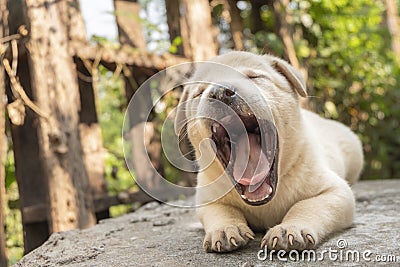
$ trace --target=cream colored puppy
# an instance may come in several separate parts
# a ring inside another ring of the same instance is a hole
[[[353,221],[355,201],[350,186],[358,180],[363,164],[363,155],[360,140],[348,128],[340,123],[322,118],[299,107],[299,96],[306,97],[306,89],[301,75],[285,61],[269,55],[262,56],[244,52],[232,52],[210,60],[227,67],[230,71],[216,70],[211,66],[200,66],[191,79],[193,81],[205,81],[205,83],[195,83],[185,87],[176,119],[176,125],[181,125],[185,119],[190,118],[186,124],[188,137],[196,151],[196,156],[199,161],[198,186],[196,196],[198,216],[205,229],[204,249],[208,252],[223,252],[235,250],[247,244],[249,240],[254,238],[253,231],[266,231],[261,246],[267,246],[272,249],[307,249],[315,247],[331,234],[350,226]],[[211,104],[210,99],[224,103],[233,112],[237,114],[236,119],[228,112]],[[231,68],[243,74],[232,77]],[[238,117],[245,132],[238,130]],[[214,119],[207,119],[203,114],[209,114]],[[260,88],[257,93],[254,88]],[[193,99],[197,101],[184,102]]]

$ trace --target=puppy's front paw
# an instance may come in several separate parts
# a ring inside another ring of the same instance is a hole
[[[203,243],[203,246],[206,252],[226,252],[235,250],[247,244],[250,239],[254,239],[254,234],[250,228],[246,224],[242,223],[238,225],[231,225],[224,227],[219,228],[210,232],[207,232]]]
[[[280,249],[287,250],[299,250],[310,249],[314,248],[318,241],[318,237],[315,232],[311,229],[300,224],[285,224],[283,223],[268,230],[268,231],[262,240],[261,245],[262,249],[266,244],[269,249],[280,250]]]

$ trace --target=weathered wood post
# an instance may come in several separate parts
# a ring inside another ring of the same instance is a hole
[[[79,127],[80,139],[82,147],[85,166],[88,176],[92,194],[94,200],[103,198],[107,196],[107,191],[105,177],[104,152],[101,129],[98,119],[96,108],[96,93],[93,84],[97,82],[98,76],[97,66],[93,66],[88,60],[84,60],[74,57],[76,71],[82,75],[78,75],[78,83],[80,100],[79,113]],[[60,3],[60,14],[63,22],[67,28],[68,42],[74,45],[74,47],[83,47],[88,46],[85,24],[83,18],[80,8],[80,0],[65,0]],[[96,210],[96,216],[97,220],[108,218],[109,214],[108,208]]]
[[[207,60],[217,55],[217,45],[214,38],[210,6],[208,0],[168,0],[164,2],[166,3],[167,21],[171,42],[179,35],[182,39],[182,45],[178,46],[177,54],[182,55],[193,60]]]
[[[182,16],[185,21],[186,33],[182,35],[184,46],[186,56],[194,60],[207,60],[217,55],[217,50],[218,48],[214,38],[210,6],[208,0],[181,0],[181,4],[183,8],[183,12]]]
[[[39,246],[49,237],[49,229],[47,216],[48,196],[48,184],[43,166],[38,158],[39,150],[37,128],[37,117],[31,109],[26,108],[22,124],[17,124],[11,123],[11,134],[13,142],[13,146],[15,167],[15,173],[20,197],[19,202],[22,218],[24,242],[24,252],[27,253]],[[24,91],[29,98],[33,100],[30,77],[30,71],[27,53],[24,43],[20,41],[18,44],[18,57],[16,58],[18,65],[16,76]],[[18,34],[20,26],[27,24],[25,18],[22,13],[22,1],[7,1],[9,32],[10,35]],[[6,89],[9,103],[17,104],[22,101],[19,96],[14,94],[9,77],[6,78]]]
[[[187,57],[193,60],[207,60],[217,55],[217,45],[214,40],[213,33],[211,13],[210,7],[208,1],[173,0],[165,0],[166,8],[167,21],[171,44],[177,36],[182,38],[182,44],[177,47],[176,54]],[[181,152],[189,158],[193,155],[192,148],[187,138],[183,138],[180,142],[179,145]],[[189,173],[178,170],[180,174],[188,185],[196,185],[196,173]],[[197,24],[200,17],[205,23]]]
[[[185,25],[181,25],[186,22],[184,22],[184,18],[181,17],[180,10],[180,0],[166,0],[165,3],[167,20],[169,35],[171,43],[175,40],[175,38],[179,37],[182,39],[184,39],[183,35],[185,34],[184,29],[185,29]],[[177,47],[176,55],[180,55],[185,56],[185,52],[183,44],[179,44]],[[188,50],[187,52],[190,57],[190,54]]]
[[[227,22],[230,24],[230,30],[232,37],[232,42],[233,40],[235,50],[242,50],[244,49],[243,36],[243,24],[242,20],[240,16],[240,11],[238,7],[237,6],[237,2],[235,1],[223,0],[222,3],[223,1],[224,8],[228,11],[229,17]]]
[[[107,196],[107,191],[105,177],[104,149],[102,139],[101,127],[100,126],[96,110],[96,93],[93,87],[93,82],[79,78],[78,82],[81,107],[79,111],[79,126],[80,138],[82,146],[84,161],[88,176],[92,194],[93,200],[101,199]],[[76,67],[78,72],[90,79],[95,79],[80,58],[75,58]],[[96,209],[96,219],[99,220],[109,217],[109,211],[107,207]]]
[[[136,177],[143,181],[145,186],[150,189],[159,189],[157,177],[157,173],[163,174],[163,168],[161,156],[161,151],[160,140],[156,136],[156,126],[151,123],[147,123],[146,117],[152,106],[151,91],[143,93],[143,99],[135,106],[131,105],[128,107],[130,115],[136,114],[129,117],[130,131],[129,137],[132,144],[132,151],[133,165],[135,169],[135,173]],[[115,0],[114,4],[117,17],[117,23],[119,35],[119,41],[122,46],[129,45],[136,48],[141,52],[146,52],[146,42],[143,31],[143,26],[139,19],[140,5],[137,0]],[[126,67],[124,73],[125,87],[128,103],[136,90],[149,76],[144,73],[138,68],[130,68]],[[146,157],[151,158],[152,166],[147,163]],[[149,131],[148,130],[146,136],[143,131],[144,127],[148,127]],[[147,151],[144,148],[143,143],[148,144]],[[136,84],[132,83],[134,80]]]
[[[44,167],[49,189],[49,209],[48,214],[50,231],[53,232],[88,227],[95,224],[95,220],[92,195],[86,192],[90,192],[90,186],[83,158],[83,152],[79,134],[79,116],[78,112],[80,107],[79,90],[73,60],[69,53],[67,29],[60,16],[60,6],[62,2],[50,2],[43,0],[24,0],[24,13],[28,22],[29,39],[26,45],[29,52],[28,57],[33,95],[44,115],[38,116],[39,159]]]
[[[141,7],[137,0],[115,0],[114,4],[116,19],[118,27],[118,34],[119,42],[123,45],[128,45],[136,48],[141,51],[146,51],[146,42],[145,37],[143,33],[143,26],[140,20],[139,14]]]
[[[397,4],[395,0],[385,0],[386,12],[386,21],[387,27],[391,35],[391,45],[393,52],[396,57],[397,62],[400,63],[400,31],[399,20],[398,9]]]

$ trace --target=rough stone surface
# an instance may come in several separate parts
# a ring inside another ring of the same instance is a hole
[[[331,259],[328,252],[324,253],[324,261],[308,262],[304,260],[295,261],[286,256],[287,262],[280,261],[276,254],[273,259],[259,260],[257,256],[261,239],[263,234],[258,234],[256,239],[250,242],[246,248],[235,252],[222,254],[206,253],[202,250],[203,231],[196,217],[193,209],[173,207],[156,203],[150,203],[141,208],[136,212],[117,218],[104,220],[99,224],[89,229],[64,232],[53,234],[45,244],[27,255],[14,266],[400,266],[400,180],[387,180],[383,181],[366,181],[358,183],[354,187],[357,203],[356,217],[354,227],[332,237],[320,246],[315,252],[319,259],[324,250],[331,251]],[[383,257],[396,256],[395,261],[381,263],[375,262],[378,255]],[[358,252],[360,256],[359,262],[353,258]],[[337,247],[346,243],[342,250]],[[363,259],[363,253],[370,261]],[[293,252],[292,259],[297,255]],[[335,254],[338,259],[334,259]]]

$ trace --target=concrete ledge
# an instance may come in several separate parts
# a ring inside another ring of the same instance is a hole
[[[263,234],[258,234],[256,239],[250,242],[246,248],[232,253],[222,254],[208,254],[203,252],[202,243],[204,233],[192,209],[176,208],[166,205],[160,205],[154,202],[146,205],[136,212],[117,218],[104,220],[99,224],[89,229],[64,232],[53,234],[45,244],[27,255],[14,266],[189,266],[342,266],[400,266],[400,180],[383,180],[379,181],[364,181],[357,184],[353,187],[357,201],[356,219],[354,227],[334,236],[315,251],[317,258],[321,257],[324,251],[324,260],[312,262],[302,261],[301,256],[298,262],[293,261],[286,255],[287,262],[282,262],[275,255],[272,261],[268,258],[260,261],[257,256],[261,239]],[[359,262],[352,259],[357,253],[360,257]],[[338,245],[346,246],[339,250]],[[377,260],[386,261],[378,264]],[[266,256],[261,252],[260,257]],[[392,255],[397,262],[393,262]],[[292,257],[297,257],[293,252]]]

